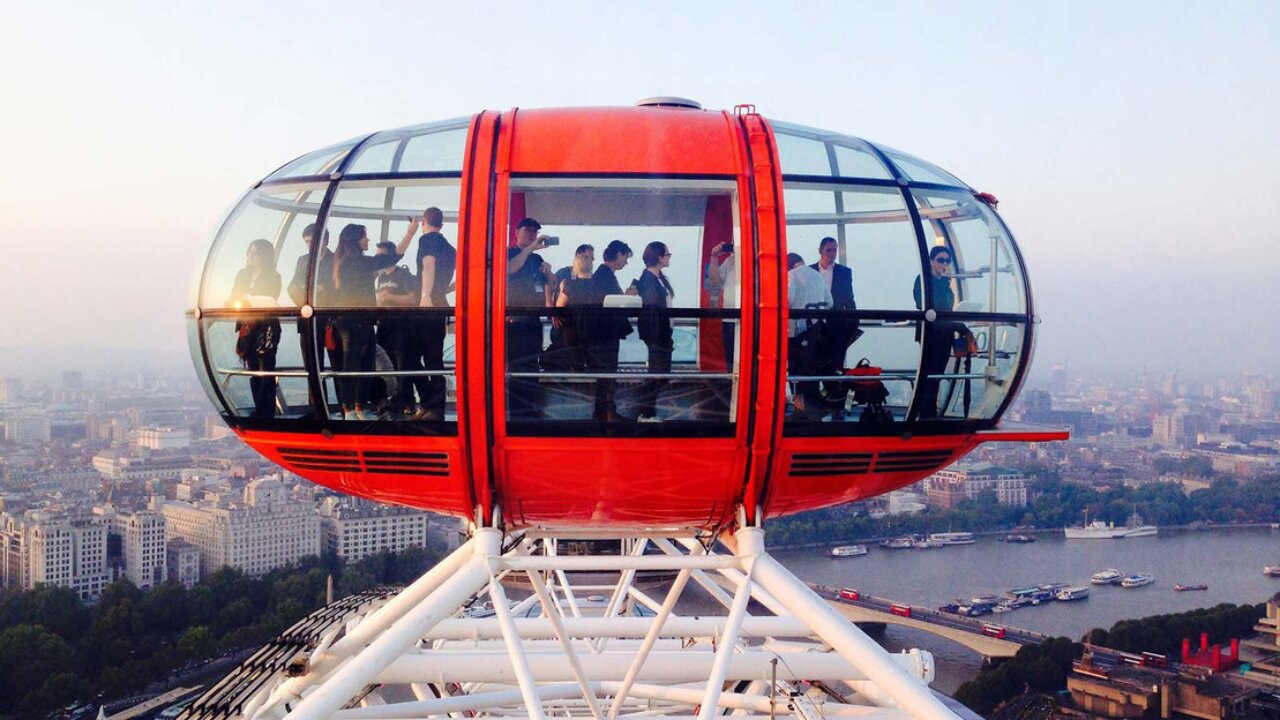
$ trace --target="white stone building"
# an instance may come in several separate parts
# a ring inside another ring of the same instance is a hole
[[[1026,507],[1028,499],[1026,478],[1020,471],[999,467],[986,463],[970,465],[957,465],[941,470],[926,478],[925,483],[929,504],[952,509],[961,502],[977,498],[985,489],[995,491],[999,505]]]
[[[428,513],[401,507],[382,504],[355,498],[326,497],[319,508],[325,548],[350,564],[382,551],[399,552],[411,547],[426,547]]]
[[[138,429],[136,439],[137,447],[156,451],[185,449],[191,447],[191,431],[186,428],[160,427],[144,427]]]
[[[85,601],[95,601],[112,579],[107,562],[107,524],[99,517],[54,517],[33,511],[19,517],[6,514],[0,518],[1,535],[5,543],[5,559],[0,562],[3,566],[5,586],[20,589],[31,589],[41,583],[71,588]]]
[[[137,587],[144,590],[164,582],[168,577],[166,550],[166,524],[164,515],[156,511],[149,510],[133,513],[114,513],[110,515],[112,533],[120,535],[125,577]]]
[[[51,421],[48,415],[42,412],[34,411],[25,411],[11,414],[5,418],[5,439],[16,444],[23,444],[49,442],[51,438]]]
[[[321,550],[320,521],[313,504],[295,501],[277,475],[250,481],[240,498],[229,492],[208,495],[205,499],[194,502],[169,501],[162,505],[170,539],[179,537],[199,548],[202,576],[225,566],[237,567],[250,575],[261,575],[310,555],[319,555]]]

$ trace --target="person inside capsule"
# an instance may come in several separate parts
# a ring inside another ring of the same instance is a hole
[[[546,236],[538,233],[542,226],[535,218],[527,217],[519,221],[516,230],[516,245],[508,250],[507,267],[507,304],[509,308],[543,308],[551,306],[551,294],[555,279],[549,264],[536,252],[545,246]],[[539,357],[543,349],[542,316],[532,315],[514,315],[507,318],[507,358],[509,371],[524,373],[538,372]],[[535,420],[541,418],[543,405],[539,382],[530,378],[512,378],[509,383],[510,415],[514,420]]]
[[[311,248],[319,228],[317,223],[311,223],[304,228],[302,234],[303,241],[308,250],[296,259],[294,271],[287,288],[288,295],[296,306],[301,307],[307,304],[306,287]],[[317,298],[326,298],[332,290],[332,273],[333,253],[329,247],[330,233],[326,228],[322,234],[321,245],[318,252],[315,294]],[[320,345],[325,346],[329,359],[329,367],[336,369],[341,367],[340,351],[335,344],[326,343],[325,339],[333,334],[328,320],[318,323],[316,330]],[[310,352],[305,334],[298,332],[298,339],[303,358]],[[320,365],[323,365],[323,354],[320,359]]]
[[[237,273],[227,305],[235,308],[274,307],[281,291],[281,277],[275,266],[275,249],[268,240],[259,238],[251,242],[246,254],[246,266]],[[275,372],[281,325],[276,318],[236,321],[237,339],[235,349],[246,369],[255,372]],[[254,406],[252,417],[270,418],[275,415],[276,377],[251,375],[248,379]]]
[[[369,244],[366,226],[358,224],[348,224],[341,231],[333,265],[333,280],[336,305],[343,307],[376,307],[375,276],[380,270],[399,262],[416,232],[419,223],[416,217],[392,253],[371,256],[366,254]],[[377,399],[373,397],[369,374],[374,370],[375,358],[373,323],[367,316],[339,316],[334,322],[336,340],[342,351],[342,375],[336,379],[344,420],[376,420]]]
[[[927,324],[922,368],[923,374],[917,405],[919,419],[936,419],[938,415],[938,399],[940,379],[927,377],[945,373],[948,360],[952,355],[953,341],[958,337],[967,338],[971,336],[969,329],[962,323],[950,320],[937,319]],[[953,254],[948,246],[935,246],[929,252],[930,266],[929,286],[931,299],[928,308],[940,314],[952,312],[955,305],[955,294],[952,287],[951,265]],[[917,276],[913,289],[917,309],[924,309],[923,283]]]
[[[856,310],[851,268],[836,261],[838,250],[838,243],[834,237],[823,237],[819,245],[819,261],[810,265],[822,278],[831,296],[831,302],[827,307],[837,311]],[[817,365],[815,374],[833,376],[842,374],[849,346],[861,335],[857,318],[834,317],[827,320],[817,350]],[[847,382],[823,382],[823,395],[828,406],[833,408],[833,420],[845,420],[845,402],[848,390]]]
[[[604,374],[617,373],[621,341],[634,332],[630,320],[621,316],[602,313],[591,334],[588,356],[591,363],[590,371]],[[630,246],[620,240],[615,239],[606,246],[602,255],[603,261],[593,274],[597,290],[601,297],[624,294],[616,274],[626,267],[633,253]],[[596,383],[592,420],[600,422],[617,422],[627,419],[618,414],[615,400],[616,380],[612,378],[600,378]],[[635,295],[638,291],[633,287],[628,287],[626,294]]]
[[[667,311],[674,298],[674,290],[663,269],[669,267],[672,254],[665,243],[655,241],[648,244],[643,253],[645,269],[637,283],[637,290],[642,302],[642,312],[638,322],[640,339],[645,343],[648,355],[648,373],[667,374],[671,371],[674,342],[673,328]],[[646,381],[639,392],[637,421],[642,422],[662,422],[657,413],[657,401],[660,390],[668,381],[664,378],[653,378]]]
[[[406,371],[412,369],[410,360],[414,353],[414,335],[409,319],[389,313],[376,321],[376,342],[386,353],[394,369],[398,371]],[[403,265],[391,264],[379,270],[375,276],[375,292],[378,307],[417,307],[420,295],[417,278]],[[412,380],[420,379],[407,376],[399,376],[392,382],[387,382],[391,395],[382,409],[387,416],[395,420],[411,410],[413,402]],[[377,256],[395,254],[396,245],[388,241],[377,243]]]
[[[793,376],[810,376],[816,374],[825,361],[820,354],[823,347],[823,334],[830,325],[813,318],[791,319],[788,329],[788,373]],[[787,284],[789,308],[795,310],[819,310],[831,307],[833,295],[816,266],[806,266],[802,257],[797,253],[789,253]],[[820,408],[819,383],[815,381],[801,381],[796,383],[793,398],[796,419],[820,419],[823,414]]]
[[[594,279],[594,248],[590,245],[581,245],[575,254],[571,271],[571,276],[561,281],[557,293],[556,308],[576,308],[570,315],[555,318],[562,332],[562,340],[569,357],[568,364],[572,371],[585,371],[588,367],[588,348],[593,331],[593,320],[596,315],[588,308],[601,307],[603,298]]]
[[[424,210],[422,218],[424,233],[419,239],[417,258],[421,290],[419,307],[448,308],[447,294],[454,289],[453,280],[458,252],[442,233],[444,212],[433,206]],[[408,369],[416,370],[440,371],[444,369],[444,347],[447,335],[448,319],[445,315],[432,315],[412,322]],[[422,378],[414,378],[412,386],[417,388],[420,402],[412,419],[435,422],[444,420],[447,390],[445,378],[437,374]],[[408,402],[412,405],[412,389],[406,385]]]

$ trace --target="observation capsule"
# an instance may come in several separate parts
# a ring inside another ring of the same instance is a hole
[[[1062,432],[998,425],[1021,384],[1033,347],[1033,301],[1022,258],[992,199],[928,162],[862,139],[766,119],[747,106],[715,112],[669,97],[626,108],[520,109],[378,132],[310,153],[269,174],[238,201],[222,224],[196,280],[189,318],[190,349],[207,394],[234,431],[261,454],[310,480],[349,494],[489,522],[499,513],[506,526],[722,527],[741,505],[751,521],[872,497],[918,480],[988,440],[1037,441],[1065,438]]]

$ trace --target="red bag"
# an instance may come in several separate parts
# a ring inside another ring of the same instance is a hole
[[[853,368],[847,369],[845,374],[857,378],[851,382],[855,403],[867,405],[883,403],[888,398],[888,391],[884,384],[878,378],[882,372],[882,368],[878,366],[872,366],[868,358],[863,358]]]
[[[338,348],[336,337],[332,324],[326,324],[324,338],[324,346],[326,350],[333,351]]]

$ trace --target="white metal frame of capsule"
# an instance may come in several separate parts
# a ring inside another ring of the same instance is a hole
[[[558,555],[558,538],[606,537],[600,530],[531,532],[512,538],[493,528],[475,528],[470,539],[409,587],[325,632],[288,672],[273,673],[239,704],[235,716],[262,720],[338,718],[345,720],[472,716],[537,720],[558,716],[611,720],[631,716],[708,720],[718,716],[792,717],[809,720],[832,716],[854,716],[887,720],[953,720],[959,716],[927,688],[934,671],[932,655],[917,649],[894,655],[881,648],[767,553],[761,528],[747,527],[719,539],[728,553],[709,552],[692,531],[660,530],[626,535],[623,555]],[[679,616],[674,610],[692,580],[725,608],[724,616]],[[635,583],[638,570],[670,570],[675,576],[666,594],[651,595]],[[572,571],[616,571],[617,583],[591,586],[570,579]],[[520,581],[534,590],[527,599],[511,603],[503,582]],[[608,594],[601,617],[584,615],[586,594]],[[487,596],[493,617],[468,617],[463,610]],[[652,618],[624,614],[634,603],[651,609]],[[752,614],[751,599],[770,614]],[[534,617],[516,617],[538,607]]]

